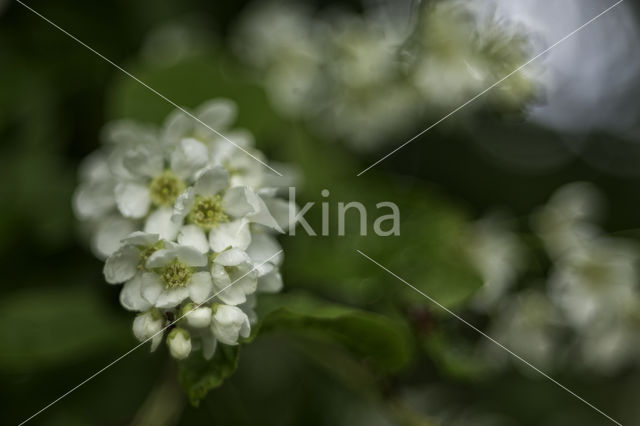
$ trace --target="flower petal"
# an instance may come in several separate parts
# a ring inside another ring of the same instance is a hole
[[[207,256],[195,248],[189,246],[177,245],[174,248],[174,249],[179,260],[192,267],[202,267],[207,265],[208,261]]]
[[[178,243],[182,245],[194,247],[202,253],[207,253],[209,250],[209,244],[206,236],[204,231],[199,227],[195,225],[187,225],[182,227],[177,237]]]
[[[109,181],[98,181],[81,184],[75,192],[73,196],[73,208],[76,215],[81,219],[94,219],[102,217],[115,207],[114,184]]]
[[[193,138],[183,138],[180,142],[171,155],[171,170],[183,180],[190,180],[194,176],[196,172],[205,167],[208,160],[208,149],[203,143]]]
[[[222,252],[215,258],[214,262],[223,266],[236,266],[244,262],[248,262],[250,260],[248,255],[243,251],[239,249],[235,248],[231,248]]]
[[[160,268],[166,265],[179,256],[177,252],[173,247],[162,249],[153,252],[148,258],[145,266],[149,269]]]
[[[164,291],[164,286],[159,277],[156,273],[147,272],[142,275],[141,290],[141,295],[146,301],[152,305],[155,305],[160,295]]]
[[[223,266],[215,263],[212,267],[211,274],[213,279],[214,293],[221,301],[228,305],[238,305],[244,303],[246,300],[246,296],[242,288],[238,286],[231,285],[232,281],[229,275]]]
[[[222,206],[225,212],[234,217],[238,218],[257,213],[253,200],[249,200],[255,194],[246,187],[234,187],[225,192],[222,202]]]
[[[145,177],[154,177],[162,173],[164,165],[164,160],[161,152],[158,148],[158,145],[144,144],[139,144],[126,152],[123,159],[123,165],[131,175]]]
[[[226,223],[222,223],[210,231],[209,236],[209,243],[212,250],[216,252],[221,252],[228,248],[238,248],[245,251],[251,241],[251,236],[247,219],[239,219]]]
[[[279,265],[282,263],[284,256],[282,252],[282,248],[276,238],[269,234],[264,232],[259,233],[253,233],[251,243],[247,249],[247,253],[257,266],[267,261],[275,265]],[[280,253],[276,255],[279,251]]]
[[[258,278],[258,291],[268,293],[277,293],[282,289],[283,285],[282,277],[278,269],[274,268],[272,271]]]
[[[203,357],[207,360],[211,359],[215,353],[217,345],[217,341],[212,335],[207,333],[203,335],[201,339],[202,341],[202,347]]]
[[[234,187],[227,191],[222,201],[223,209],[229,214],[234,217],[248,217],[252,222],[260,224],[276,230],[282,232],[281,228],[269,211],[263,199],[248,187]]]
[[[136,273],[139,260],[139,253],[138,249],[132,246],[123,246],[115,252],[106,260],[103,270],[106,281],[111,284],[123,283],[133,277]]]
[[[120,217],[110,217],[101,222],[93,236],[92,241],[92,248],[97,257],[105,259],[116,251],[122,245],[121,240],[135,230],[135,226],[133,221]]]
[[[167,289],[163,290],[156,300],[155,306],[165,309],[172,308],[178,305],[188,297],[189,297],[189,290],[185,287],[176,287],[178,288]]]
[[[191,187],[178,196],[174,206],[171,218],[173,222],[178,223],[182,223],[184,219],[189,213],[194,205],[195,199],[195,190]]]
[[[140,231],[135,231],[123,239],[122,240],[123,245],[144,246],[150,246],[154,244],[160,240],[158,234],[153,234],[147,233]]]
[[[208,272],[198,272],[193,274],[189,286],[188,284],[189,296],[192,301],[198,304],[204,303],[211,294],[213,287],[211,274]]]
[[[199,173],[194,188],[195,194],[201,195],[206,197],[215,195],[227,188],[229,185],[229,173],[223,166],[215,166],[206,169]]]
[[[152,307],[150,303],[142,297],[142,284],[143,280],[141,275],[138,274],[124,284],[120,293],[119,299],[122,306],[131,311],[144,311]]]
[[[208,126],[217,130],[224,129],[228,126],[235,120],[237,113],[236,105],[233,101],[226,99],[220,98],[211,100],[199,106],[196,112],[198,118]],[[211,135],[213,132],[205,126],[199,123],[198,124],[198,131],[203,133],[203,136]]]
[[[115,193],[116,202],[119,210],[123,216],[133,218],[141,218],[145,216],[149,210],[151,199],[148,187],[145,185],[138,183],[128,182],[130,183],[121,183],[116,186]]]
[[[169,240],[174,240],[180,230],[181,224],[172,221],[172,208],[164,207],[156,210],[148,216],[143,232],[149,233],[158,234],[160,239]]]

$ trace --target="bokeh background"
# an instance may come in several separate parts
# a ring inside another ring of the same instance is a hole
[[[393,201],[401,208],[402,225],[400,237],[358,236],[354,220],[346,237],[285,236],[284,293],[264,301],[262,315],[269,318],[254,341],[243,346],[237,371],[193,408],[177,382],[175,365],[164,349],[154,354],[138,350],[34,419],[34,424],[61,425],[285,424],[440,425],[602,425],[608,420],[536,373],[488,348],[482,338],[355,252],[358,248],[497,338],[624,425],[640,423],[640,411],[637,405],[640,303],[629,308],[629,319],[590,335],[608,316],[575,325],[571,315],[590,302],[605,312],[622,311],[616,288],[624,288],[632,301],[638,296],[637,245],[640,211],[639,78],[640,33],[636,1],[625,2],[488,95],[419,138],[362,176],[355,175],[474,95],[614,3],[605,1],[390,2],[328,1],[272,7],[266,2],[145,1],[71,2],[33,1],[26,3],[178,104],[191,108],[216,96],[233,99],[239,106],[238,124],[251,130],[270,159],[295,165],[300,176],[298,202],[321,201],[320,190],[331,190],[330,202],[362,200],[374,213],[377,201]],[[0,241],[2,281],[0,304],[1,423],[17,424],[137,344],[130,330],[131,315],[118,306],[118,289],[104,283],[101,261],[95,258],[73,213],[71,201],[81,160],[99,146],[102,126],[120,117],[159,124],[172,107],[16,2],[0,1],[0,196]],[[553,214],[560,212],[595,230],[607,253],[592,261],[607,272],[588,276],[597,290],[559,296],[553,292],[563,265],[553,246]],[[291,315],[269,317],[269,309],[285,306]],[[320,210],[317,206],[307,217],[319,230]],[[497,280],[494,298],[487,302],[486,289]]]

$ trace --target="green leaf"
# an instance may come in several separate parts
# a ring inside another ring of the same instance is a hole
[[[259,333],[280,330],[299,334],[306,338],[314,338],[335,343],[345,348],[361,360],[367,361],[377,368],[386,371],[397,371],[411,360],[411,336],[405,324],[398,320],[376,313],[326,302],[305,294],[280,294],[261,297],[258,309],[263,320],[260,325]]]
[[[183,361],[179,362],[179,375],[181,383],[190,400],[192,405],[198,406],[200,401],[206,396],[209,391],[216,388],[222,384],[226,378],[230,377],[235,371],[238,365],[239,351],[239,346],[230,346],[219,344],[213,358],[208,361],[198,354],[195,354]]]
[[[119,317],[107,310],[97,293],[85,288],[71,287],[71,288],[58,287],[54,288],[37,288],[17,292],[4,297],[0,303],[0,310],[2,317],[0,324],[0,339],[3,343],[0,347],[0,371],[22,372],[55,367],[66,364],[71,364],[88,356],[98,354],[108,348],[126,344],[131,335],[130,326]]]

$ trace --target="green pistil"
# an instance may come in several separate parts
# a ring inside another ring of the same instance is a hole
[[[197,196],[188,218],[190,222],[195,224],[200,227],[209,230],[224,222],[227,222],[229,219],[222,207],[222,201],[221,196],[217,195],[213,197],[203,197]]]
[[[172,206],[180,194],[185,190],[185,183],[175,175],[171,171],[167,170],[160,175],[154,178],[149,185],[152,202],[156,205],[161,206]]]
[[[182,287],[186,286],[190,281],[192,274],[192,268],[175,258],[173,261],[161,269],[160,274],[165,284],[165,289]]]

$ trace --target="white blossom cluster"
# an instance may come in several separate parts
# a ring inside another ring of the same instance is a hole
[[[495,315],[492,335],[510,348],[538,366],[550,368],[566,362],[603,373],[612,373],[636,360],[640,354],[640,251],[630,240],[608,236],[597,224],[601,202],[598,192],[587,183],[574,183],[561,188],[554,194],[548,203],[533,216],[533,229],[551,263],[546,281],[546,291],[542,292],[535,286],[514,292],[508,291],[520,277],[525,261],[524,244],[516,234],[502,227],[487,228],[485,221],[477,231],[472,250],[476,260],[482,260],[479,270],[485,279],[485,287],[474,302],[475,308]]]
[[[104,131],[105,146],[87,158],[80,171],[80,183],[74,196],[74,209],[90,235],[94,252],[105,261],[104,276],[109,284],[123,284],[119,300],[126,309],[139,313],[133,323],[133,332],[140,341],[151,339],[151,349],[155,350],[163,339],[165,326],[169,351],[174,358],[183,359],[199,348],[206,359],[213,357],[217,342],[227,345],[237,345],[239,339],[248,337],[255,317],[256,292],[277,292],[283,287],[279,267],[283,259],[281,248],[274,235],[288,227],[289,202],[277,197],[279,181],[257,159],[264,162],[264,155],[253,147],[252,135],[246,130],[232,128],[236,113],[235,103],[222,99],[214,99],[197,108],[194,114],[202,123],[177,110],[169,116],[160,128],[124,121],[109,124]],[[232,143],[210,130],[207,126],[223,133]]]
[[[407,17],[397,11],[403,2],[388,2],[385,8],[369,9],[364,16],[346,12],[327,13],[321,17],[314,16],[314,11],[298,4],[278,2],[257,5],[247,13],[236,32],[235,45],[239,55],[260,71],[260,77],[273,104],[284,115],[305,119],[328,136],[345,141],[356,149],[371,150],[409,131],[432,114],[442,115],[474,96],[514,70],[528,59],[530,52],[528,41],[510,26],[491,18],[482,18],[462,1],[427,2],[418,8],[407,7],[410,12]],[[523,73],[518,73],[487,95],[491,100],[509,107],[520,107],[534,96],[536,89],[533,79]]]

